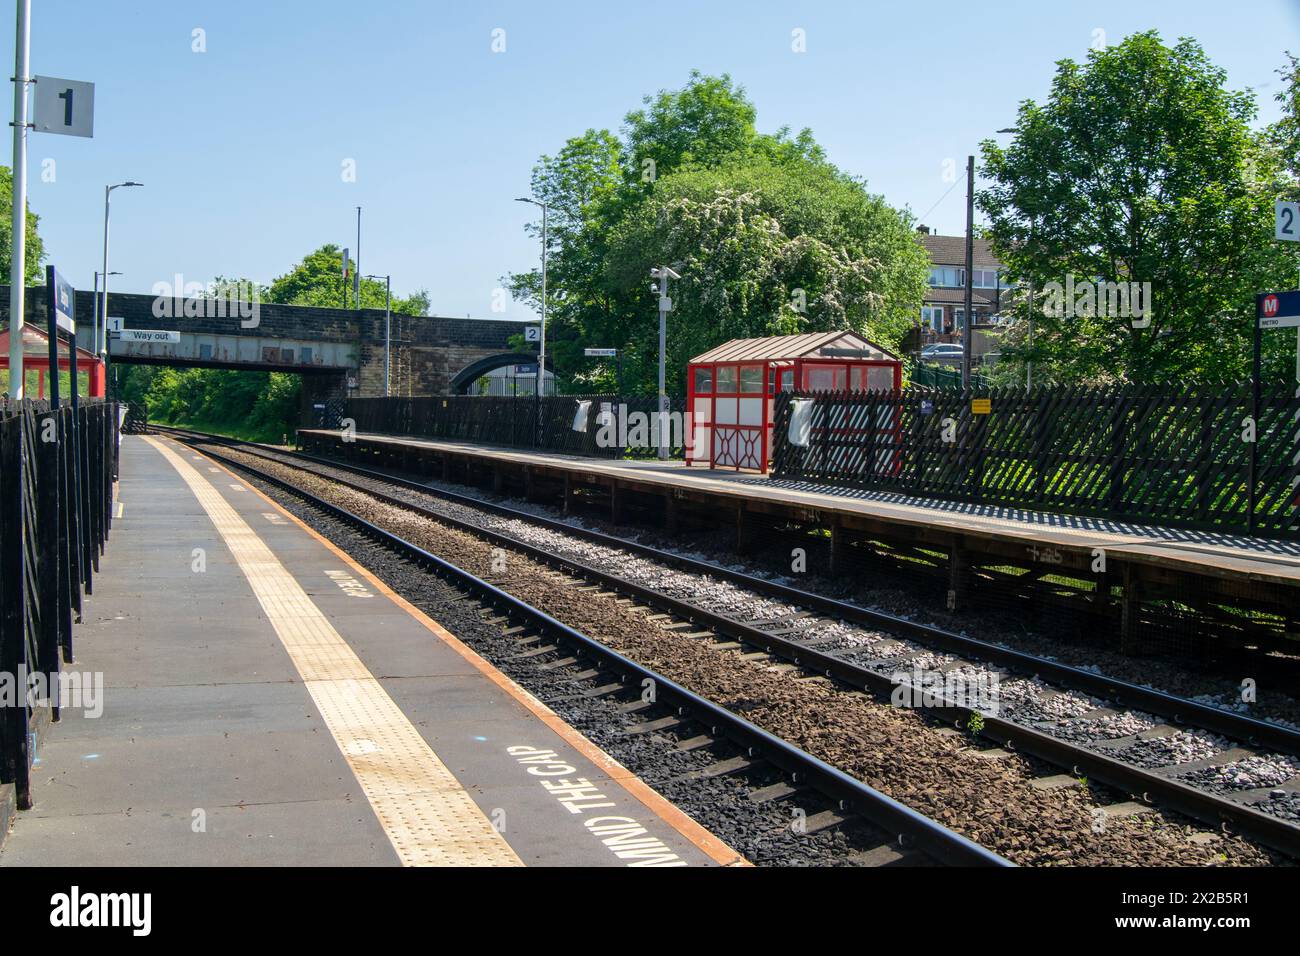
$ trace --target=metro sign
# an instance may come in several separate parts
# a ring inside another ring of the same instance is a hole
[[[1256,297],[1258,325],[1260,329],[1268,329],[1290,327],[1300,327],[1300,291],[1281,292],[1261,294]]]

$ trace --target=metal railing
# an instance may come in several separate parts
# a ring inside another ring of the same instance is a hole
[[[1262,395],[1256,421],[1249,387],[1171,389],[1133,387],[1079,388],[909,389],[902,393],[796,393],[777,403],[773,441],[773,475],[966,502],[1283,537],[1300,537],[1300,398],[1290,389],[1271,390]],[[796,402],[812,403],[801,407],[793,441],[790,428]]]
[[[111,523],[112,490],[118,463],[118,404],[84,399],[77,409],[66,406],[52,412],[47,402],[6,402],[0,409],[0,673],[17,692],[0,703],[0,784],[14,785],[19,808],[30,807],[34,730],[44,716],[58,720],[61,663],[73,660],[72,623],[81,616],[84,595],[89,594]]]
[[[609,394],[541,397],[457,396],[406,398],[354,398],[346,401],[340,421],[351,420],[357,432],[439,439],[550,451],[601,458],[655,457],[658,450],[648,430],[639,426],[654,420],[658,400],[652,396],[621,397]],[[670,398],[669,411],[680,417],[686,408],[684,398]],[[585,425],[575,431],[579,405],[588,402]],[[670,457],[682,458],[682,447],[670,448]]]

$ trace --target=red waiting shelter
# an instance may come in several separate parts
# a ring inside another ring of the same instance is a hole
[[[26,372],[34,369],[37,373],[37,398],[46,398],[46,379],[49,373],[49,339],[46,331],[32,324],[24,324],[22,329],[24,368]],[[77,353],[79,371],[88,375],[88,395],[94,397],[105,397],[105,376],[103,364],[91,352],[79,347]],[[7,327],[0,335],[0,369],[9,369],[10,332]],[[67,343],[61,340],[58,344],[58,368],[65,373],[70,368]],[[70,395],[61,394],[61,399],[68,399]]]
[[[825,332],[731,340],[690,360],[688,371],[688,409],[691,415],[690,436],[686,451],[686,463],[766,471],[769,465],[775,398],[780,391],[898,391],[901,387],[901,360],[891,353],[852,331]]]

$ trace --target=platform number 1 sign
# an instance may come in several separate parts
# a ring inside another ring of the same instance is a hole
[[[83,137],[93,137],[94,83],[42,76],[38,76],[33,79],[35,88],[33,126],[36,131]]]

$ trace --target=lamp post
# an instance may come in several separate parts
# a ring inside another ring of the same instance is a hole
[[[384,377],[385,397],[390,397],[391,339],[391,275],[380,276],[376,275],[369,275],[365,277],[377,280],[382,278],[385,282],[386,289],[385,302],[385,352]],[[357,291],[358,308],[360,308],[360,287],[358,282]]]
[[[93,328],[98,328],[99,320],[99,282],[100,278],[103,274],[98,271],[93,272],[94,278],[92,309],[92,322]],[[104,320],[105,332],[105,341],[107,341],[106,316]],[[112,271],[108,275],[121,275],[122,273],[118,271]]]
[[[542,411],[541,398],[545,385],[547,292],[548,211],[550,206],[543,201],[527,197],[519,197],[516,201],[532,204],[541,208],[542,212],[541,283],[541,314],[539,341],[539,356],[535,390],[536,423],[536,441],[540,446],[542,433]]]
[[[117,188],[142,186],[143,184],[132,181],[105,186],[105,196],[102,257],[102,268],[100,275],[103,279],[102,297],[93,337],[94,352],[97,357],[101,357],[106,351],[106,335],[101,342],[99,319],[106,323],[107,308],[108,280],[109,272],[108,267],[110,200],[111,192]]]
[[[667,460],[668,456],[666,376],[666,315],[672,308],[672,301],[669,295],[669,280],[682,278],[672,267],[665,265],[659,268],[652,268],[650,274],[655,279],[658,297],[659,333],[658,397],[658,456],[660,460]]]
[[[99,310],[99,281],[102,273],[95,270],[92,303],[92,338],[100,325]],[[105,397],[110,397],[108,361],[107,316],[103,320],[103,329],[104,345],[102,366],[103,364]],[[122,275],[120,271],[111,271],[109,275]],[[97,358],[100,353],[96,352]]]
[[[546,353],[547,284],[548,220],[549,205],[543,201],[521,196],[514,201],[532,204],[541,208],[542,212],[541,284],[541,298],[538,375],[536,391],[539,397],[544,387],[545,358]]]

